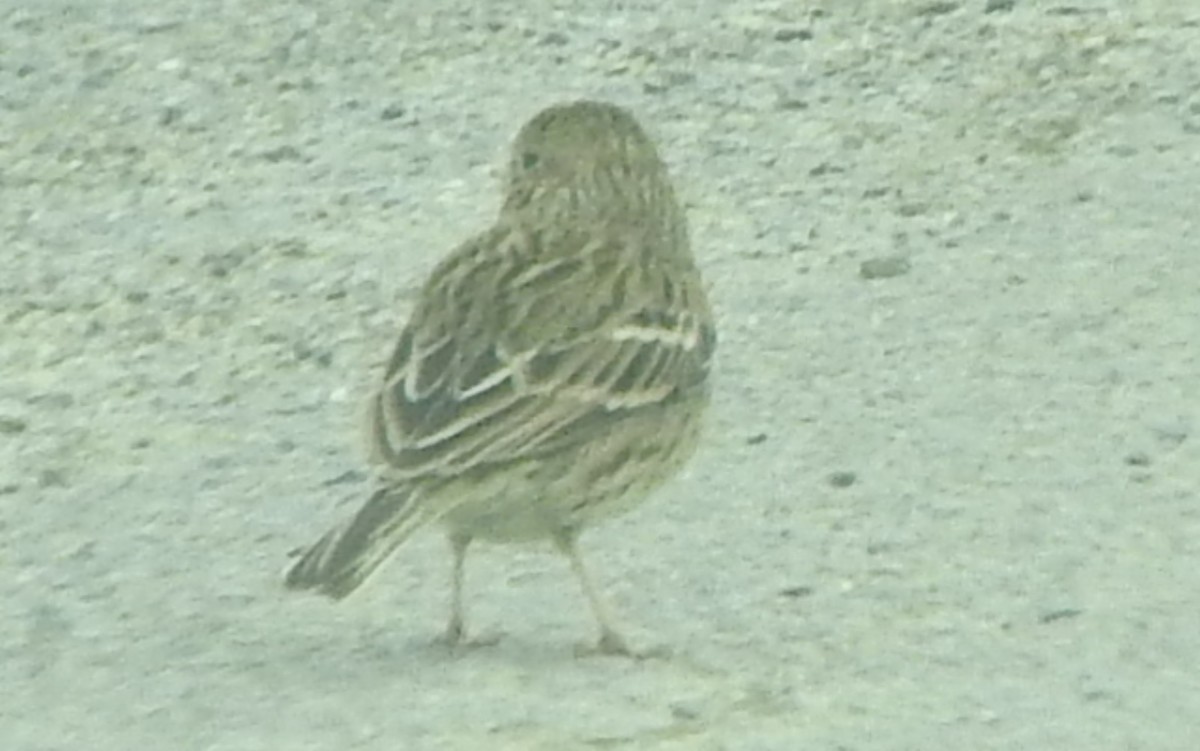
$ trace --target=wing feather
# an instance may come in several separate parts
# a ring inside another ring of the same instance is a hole
[[[435,272],[390,361],[388,371],[371,409],[370,436],[373,448],[392,473],[409,476],[461,474],[486,465],[523,460],[583,442],[638,410],[652,409],[703,389],[715,340],[699,279],[691,264],[636,265],[641,252],[630,240],[565,233],[551,237],[498,228],[460,249]],[[556,243],[553,255],[538,243]]]

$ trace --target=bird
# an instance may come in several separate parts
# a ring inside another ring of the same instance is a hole
[[[635,656],[583,562],[577,543],[583,530],[634,508],[681,469],[697,448],[710,395],[710,370],[718,338],[705,286],[692,253],[687,222],[667,167],[646,131],[626,108],[602,101],[580,100],[550,105],[525,122],[511,144],[500,209],[492,226],[458,246],[433,268],[367,405],[366,438],[379,484],[359,511],[302,552],[284,576],[287,589],[314,590],[339,601],[360,586],[416,530],[435,523],[446,532],[453,556],[451,613],[441,641],[459,646],[466,638],[463,592],[466,551],[474,540],[502,543],[549,543],[567,558],[599,625],[598,653]]]

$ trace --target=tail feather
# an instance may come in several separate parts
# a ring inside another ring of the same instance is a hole
[[[286,574],[285,585],[290,589],[314,589],[335,599],[342,599],[356,589],[424,521],[417,489],[411,486],[382,488],[378,490],[349,522],[333,529],[305,552]]]

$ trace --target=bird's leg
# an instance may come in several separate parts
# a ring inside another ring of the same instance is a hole
[[[581,584],[584,593],[599,624],[601,636],[596,648],[599,653],[612,655],[636,656],[627,644],[616,628],[614,619],[607,605],[592,581],[579,553],[576,542],[577,533],[572,530],[564,530],[554,536],[555,546],[568,558],[572,569]]]
[[[451,587],[451,609],[449,621],[441,640],[445,645],[453,647],[459,645],[462,641],[465,634],[465,616],[463,598],[464,573],[466,553],[471,540],[470,536],[452,533],[449,538],[453,554],[453,567]]]

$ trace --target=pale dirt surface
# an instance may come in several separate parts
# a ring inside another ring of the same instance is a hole
[[[580,13],[564,2],[429,3],[430,11],[383,0],[5,2],[0,12],[0,748],[10,751],[165,749],[1180,749],[1200,748],[1200,202],[1200,6],[1189,2],[782,2],[632,3]],[[450,247],[487,223],[497,205],[496,169],[517,126],[544,105],[585,95],[630,106],[658,137],[690,207],[698,255],[712,287],[722,336],[712,429],[690,470],[637,512],[584,537],[588,558],[639,645],[670,645],[674,657],[636,662],[573,655],[594,628],[564,561],[535,550],[482,548],[469,563],[470,623],[499,643],[452,657],[429,645],[445,620],[449,555],[436,532],[420,535],[359,595],[337,606],[281,590],[286,555],[350,511],[370,489],[356,432],[359,396],[374,377],[425,273]],[[907,274],[864,280],[863,260],[903,256]]]

